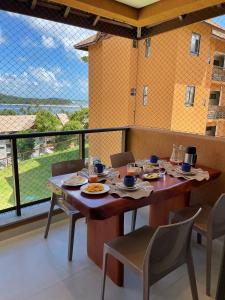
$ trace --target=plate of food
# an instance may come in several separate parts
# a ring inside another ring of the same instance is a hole
[[[146,173],[144,174],[143,175],[143,179],[149,180],[153,180],[158,179],[160,178],[160,174],[158,173]]]
[[[108,185],[99,183],[89,183],[91,184],[84,185],[81,187],[81,191],[87,194],[102,194],[107,192],[111,189],[110,188]]]
[[[64,181],[63,180],[63,185],[71,187],[75,187],[83,185],[87,183],[88,181],[89,180],[85,177],[81,176],[78,175],[78,176],[75,175],[73,176],[68,179]]]
[[[139,185],[137,184],[133,185],[135,186],[129,187],[123,184],[125,183],[121,182],[118,182],[117,184],[116,182],[116,187],[122,190],[124,190],[135,191],[139,189]]]

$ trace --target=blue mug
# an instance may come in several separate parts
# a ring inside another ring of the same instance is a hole
[[[151,155],[150,159],[150,163],[157,163],[158,161],[158,157],[155,155]]]
[[[188,163],[183,162],[181,168],[183,172],[190,172],[191,168],[191,165]]]
[[[105,165],[104,165],[101,163],[96,163],[95,166],[95,172],[98,173],[103,173],[104,169],[105,169]]]
[[[125,177],[124,175],[124,185],[128,187],[132,187],[134,186],[137,179],[135,176],[126,175]]]

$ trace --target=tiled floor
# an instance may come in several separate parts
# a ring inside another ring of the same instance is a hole
[[[74,259],[72,263],[67,262],[67,224],[64,220],[52,226],[48,240],[43,240],[43,228],[19,236],[0,243],[0,300],[7,300],[82,300],[95,300],[99,299],[101,276],[101,271],[86,257],[86,225],[84,221],[79,221],[77,227],[75,245]],[[178,300],[191,299],[189,284],[185,265],[156,284],[151,289],[151,300]],[[107,280],[106,300],[141,300],[141,281],[139,277],[128,269],[125,269],[125,288],[116,287],[110,280]],[[193,251],[198,283],[199,299],[211,299],[205,295],[204,291],[205,277],[205,250],[204,246],[197,245],[193,239]],[[212,299],[215,298],[215,292],[222,247],[221,240],[214,243],[213,264]],[[138,226],[147,223],[147,212],[143,210],[138,213]],[[130,215],[126,215],[126,229],[129,230],[130,219]]]

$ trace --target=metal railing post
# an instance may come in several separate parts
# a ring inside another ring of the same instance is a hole
[[[129,128],[124,128],[126,129],[122,130],[122,152],[126,152],[128,149],[128,132]]]
[[[85,133],[81,133],[79,136],[79,147],[80,159],[85,160]]]
[[[13,177],[14,191],[16,203],[16,210],[17,216],[21,216],[21,211],[20,194],[19,178],[18,163],[17,145],[17,141],[16,138],[12,138],[11,140],[12,158],[12,167]]]

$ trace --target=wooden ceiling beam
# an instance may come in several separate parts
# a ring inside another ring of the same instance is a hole
[[[35,8],[37,4],[37,0],[32,0],[31,7],[32,10],[35,9]]]
[[[88,29],[107,33],[133,39],[136,37],[136,30],[132,27],[126,24],[121,24],[121,25],[117,22],[110,20],[107,24],[106,20],[101,20],[101,17],[95,26],[93,26],[93,19],[94,15],[77,10],[71,8],[70,12],[66,18],[64,17],[64,13],[62,13],[62,6],[53,5],[53,2],[49,3],[42,2],[38,3],[33,11],[30,6],[30,2],[12,0],[10,1],[0,1],[0,10],[4,10],[7,11],[26,15],[30,16],[44,19],[61,23]]]
[[[107,18],[119,21],[119,22],[123,22],[134,26],[137,26],[138,19],[138,15],[139,11],[136,9],[127,5],[117,2],[113,0],[50,0],[53,2],[67,6],[87,12],[98,16]]]
[[[139,11],[138,24],[139,27],[150,26],[156,25],[176,18],[182,15],[184,15],[214,6],[224,3],[224,0],[168,0],[160,0],[160,1],[144,7]]]
[[[152,36],[172,30],[195,23],[203,21],[215,17],[220,16],[225,14],[225,5],[219,5],[221,6],[216,6],[208,8],[202,9],[202,10],[191,13],[190,13],[179,18],[179,17],[173,20],[168,21],[161,24],[150,27],[148,26],[144,28],[142,28],[142,34],[141,38],[151,37]]]
[[[71,8],[68,6],[66,8],[63,16],[65,17],[63,18],[67,18],[70,12]]]

